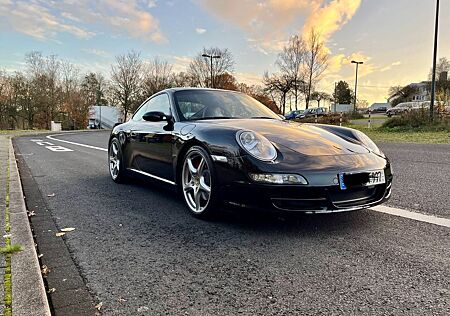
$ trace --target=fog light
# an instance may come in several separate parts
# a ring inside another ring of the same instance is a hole
[[[307,180],[302,176],[297,174],[255,174],[251,173],[249,175],[252,180],[256,182],[270,184],[289,184],[294,185],[299,184],[304,185],[308,184]]]

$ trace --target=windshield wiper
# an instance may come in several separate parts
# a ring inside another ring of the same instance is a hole
[[[249,117],[252,119],[277,119],[273,117],[262,116],[258,116],[256,117]]]

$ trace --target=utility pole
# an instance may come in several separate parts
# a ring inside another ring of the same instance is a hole
[[[358,69],[359,65],[363,64],[363,62],[360,62],[352,60],[351,63],[356,64],[356,71],[355,86],[354,107],[354,112],[356,112],[357,97],[357,93],[358,75]]]
[[[337,82],[335,82],[334,89],[334,112],[338,111],[337,110]]]
[[[221,56],[217,55],[209,55],[205,53],[201,55],[203,56],[201,57],[210,58],[210,63],[211,79],[211,87],[214,88],[214,84],[213,71],[213,58],[221,58]]]
[[[437,0],[436,7],[435,29],[434,40],[433,64],[432,77],[431,95],[430,110],[430,120],[433,121],[434,117],[434,107],[436,79],[436,68],[437,58],[438,40],[438,36],[439,16],[439,12],[440,2],[441,1]]]
[[[102,129],[102,107],[100,103],[99,106],[99,129]]]

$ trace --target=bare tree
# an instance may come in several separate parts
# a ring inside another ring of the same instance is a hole
[[[234,69],[234,59],[231,53],[228,49],[221,49],[217,47],[213,47],[208,49],[204,48],[202,52],[198,53],[190,63],[188,69],[188,74],[192,79],[195,86],[204,87],[212,87],[213,85],[217,87],[222,86],[221,79],[227,79],[220,76],[227,72],[228,73],[232,74]],[[220,56],[220,58],[213,58],[212,69],[210,59],[202,56],[204,54],[212,56]],[[210,80],[213,79],[213,82]]]
[[[196,86],[195,81],[189,73],[185,72],[180,72],[174,75],[174,86],[179,87],[192,87]]]
[[[320,107],[320,103],[323,99],[325,101],[329,100],[328,101],[332,99],[332,96],[329,94],[325,92],[316,91],[311,94],[311,100],[313,100],[317,101],[318,104],[317,107]]]
[[[26,55],[26,61],[29,73],[31,77],[33,99],[34,99],[39,109],[39,114],[41,122],[43,122],[45,127],[48,129],[50,128],[50,121],[53,120],[58,110],[60,104],[61,94],[59,83],[61,72],[61,61],[54,55],[52,55],[45,57],[39,52],[32,52]]]
[[[159,91],[172,87],[174,84],[174,75],[172,69],[174,68],[167,61],[159,59],[157,56],[143,66],[144,70],[143,91],[146,97],[148,97]]]
[[[286,101],[288,93],[290,92],[293,86],[293,81],[289,76],[283,75],[278,75],[276,74],[270,75],[265,71],[264,78],[265,91],[273,96],[275,94],[279,95],[279,107],[282,114],[286,114]]]
[[[305,83],[304,90],[306,102],[306,108],[310,107],[309,106],[309,102],[311,98],[311,94],[314,90],[314,87],[317,83],[323,73],[326,69],[328,65],[328,57],[329,55],[319,34],[313,29],[309,33],[305,43],[305,54],[306,54],[304,66],[304,73]]]
[[[111,68],[112,91],[119,104],[123,111],[124,116],[124,120],[126,120],[129,113],[135,110],[140,100],[140,90],[142,79],[142,61],[140,57],[140,53],[133,51],[131,51],[124,55],[120,55],[116,57],[116,63]]]
[[[286,76],[292,78],[292,87],[294,98],[295,109],[297,110],[298,108],[299,91],[304,84],[305,74],[303,70],[303,65],[305,64],[306,52],[306,45],[303,39],[297,35],[291,37],[287,45],[284,47],[282,52],[278,56],[276,63],[282,73]]]

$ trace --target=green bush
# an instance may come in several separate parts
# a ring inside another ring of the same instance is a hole
[[[423,129],[441,131],[450,131],[450,119],[447,117],[440,117],[436,115],[435,120],[432,122],[430,121],[429,112],[427,109],[421,109],[404,113],[400,116],[393,117],[387,120],[383,123],[382,128],[389,129]]]
[[[365,118],[363,114],[358,112],[352,111],[354,112],[347,113],[345,114],[346,118],[348,115],[348,119],[352,120],[361,119]]]

